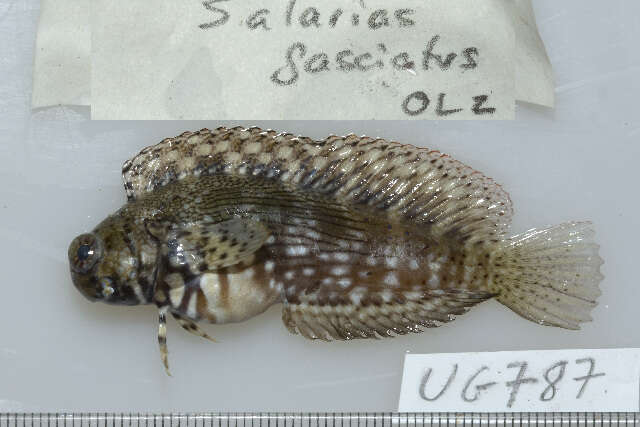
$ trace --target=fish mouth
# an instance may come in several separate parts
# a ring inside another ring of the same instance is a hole
[[[86,275],[71,270],[72,281],[76,289],[89,301],[93,303],[100,302],[112,305],[118,305],[131,306],[138,305],[142,302],[136,294],[130,284],[119,284],[114,281],[112,285],[113,289],[112,293],[108,295],[104,295],[100,282],[95,275],[90,274]]]
[[[95,281],[92,276],[78,273],[72,270],[71,271],[71,275],[72,281],[75,287],[85,298],[91,302],[96,302],[100,299],[101,295],[98,294]]]

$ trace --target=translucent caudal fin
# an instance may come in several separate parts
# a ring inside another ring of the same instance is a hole
[[[528,319],[543,325],[555,326],[571,329],[580,329],[580,323],[591,320],[590,312],[596,305],[596,299],[600,295],[599,284],[603,278],[599,270],[603,262],[598,253],[599,246],[593,240],[595,234],[590,222],[574,222],[540,230],[533,229],[504,241],[492,259],[492,281],[491,290],[499,294],[497,299],[515,312]]]

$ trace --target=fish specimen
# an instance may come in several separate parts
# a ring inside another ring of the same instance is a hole
[[[282,304],[283,323],[290,331],[311,339],[336,340],[385,337],[415,332],[450,321],[476,304],[494,298],[520,315],[539,324],[575,329],[588,320],[599,293],[601,259],[590,222],[572,222],[509,236],[512,204],[505,190],[488,177],[440,152],[384,140],[354,136],[331,136],[321,141],[253,128],[222,128],[185,133],[146,148],[122,166],[127,203],[90,232],[73,239],[68,252],[73,283],[88,300],[123,305],[154,304],[159,308],[159,346],[167,373],[166,316],[170,313],[185,330],[209,339],[196,322],[220,323],[239,322],[258,315],[274,304]]]

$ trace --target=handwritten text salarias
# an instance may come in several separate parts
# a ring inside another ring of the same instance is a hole
[[[120,15],[122,20],[111,18],[111,28],[127,28],[128,45],[101,39],[99,31],[95,37],[109,61],[98,61],[96,73],[113,80],[99,70],[117,71],[145,68],[145,78],[132,77],[126,91],[112,84],[99,84],[98,90],[108,91],[113,103],[120,92],[120,107],[145,89],[156,99],[147,118],[170,118],[343,119],[512,119],[515,104],[513,59],[514,34],[502,0],[458,0],[405,0],[391,3],[383,0],[325,0],[321,2],[306,0],[209,0],[177,5],[156,0],[133,0],[122,7],[132,14],[126,17],[106,0],[97,0],[107,16]],[[149,27],[157,27],[157,39],[149,40]],[[144,42],[149,51],[135,48]],[[165,56],[154,55],[155,45]]]

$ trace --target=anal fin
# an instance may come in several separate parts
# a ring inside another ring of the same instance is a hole
[[[455,319],[456,315],[463,314],[471,307],[494,296],[487,292],[456,291],[434,291],[428,292],[415,299],[398,298],[389,303],[362,305],[327,305],[321,306],[304,303],[296,304],[287,303],[283,309],[283,322],[291,333],[299,333],[308,339],[335,340],[348,340],[358,338],[374,338],[422,332],[422,328],[435,327]]]

